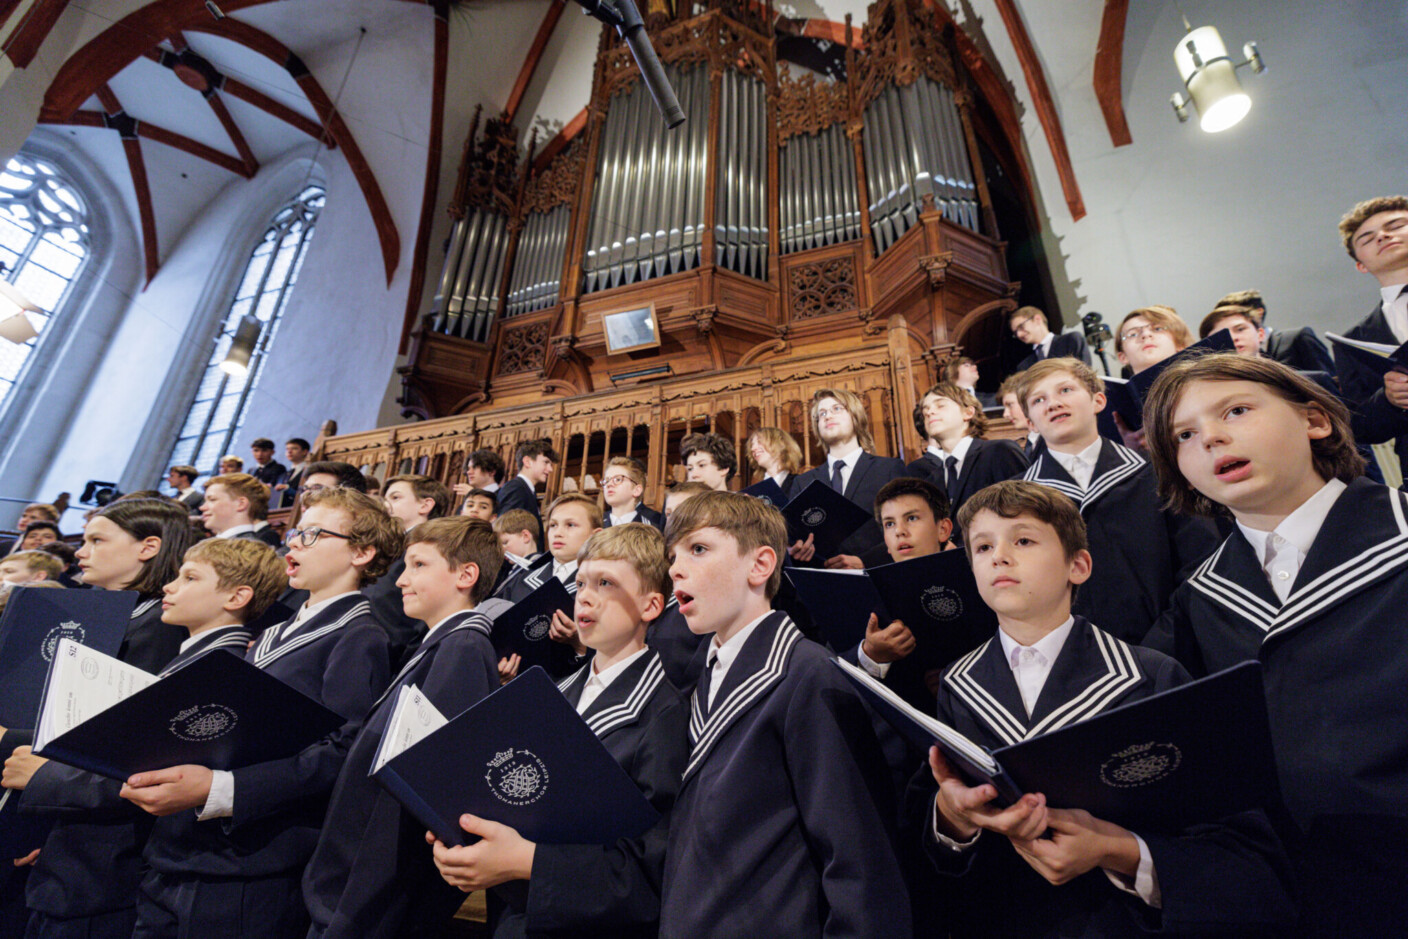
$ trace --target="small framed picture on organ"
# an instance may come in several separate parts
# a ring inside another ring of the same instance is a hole
[[[602,319],[608,354],[617,354],[644,349],[660,347],[661,339],[654,304],[641,307],[603,314]]]

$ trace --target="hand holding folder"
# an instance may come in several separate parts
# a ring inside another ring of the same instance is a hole
[[[1381,377],[1393,372],[1408,375],[1408,342],[1398,346],[1361,340],[1356,340],[1328,332],[1325,337],[1356,362],[1370,369]]]
[[[818,557],[829,557],[837,553],[841,543],[872,518],[867,511],[819,480],[813,480],[801,493],[794,496],[781,510],[788,523],[789,542],[804,541],[811,535]]]
[[[574,598],[557,578],[549,573],[541,586],[494,619],[491,638],[497,654],[502,657],[511,654],[520,655],[522,662],[521,670],[536,665],[547,667],[552,659],[554,646],[567,647],[552,639],[554,613],[561,612],[571,618],[574,610]]]

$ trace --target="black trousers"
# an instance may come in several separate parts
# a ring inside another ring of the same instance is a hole
[[[309,927],[309,918],[302,898],[299,872],[277,877],[252,879],[234,878],[185,878],[148,871],[143,878],[137,899],[137,922],[130,939],[302,939]]]

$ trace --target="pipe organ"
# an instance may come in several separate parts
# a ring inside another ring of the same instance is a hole
[[[414,333],[401,399],[406,415],[431,418],[561,395],[572,397],[642,381],[668,380],[802,354],[814,355],[872,342],[895,313],[904,316],[915,356],[931,371],[957,348],[995,366],[1006,332],[1001,314],[1016,305],[983,161],[997,160],[1003,180],[1027,181],[1021,131],[1004,87],[945,8],[918,0],[876,0],[863,26],[823,40],[805,40],[799,24],[752,0],[660,0],[651,3],[646,27],[688,118],[683,127],[667,131],[629,53],[611,31],[602,30],[585,116],[538,153],[536,134],[525,146],[508,119],[473,120],[451,204],[452,226],[434,300]],[[605,341],[603,316],[650,307],[660,344],[612,354]]]

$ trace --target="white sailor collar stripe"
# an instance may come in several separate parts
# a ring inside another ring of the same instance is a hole
[[[646,665],[623,703],[604,708],[585,718],[589,727],[598,738],[603,738],[612,731],[637,720],[646,705],[664,680],[664,670],[657,653],[651,651],[646,657]],[[583,669],[591,667],[590,663]]]
[[[1103,440],[1098,462],[1108,462],[1112,456],[1116,464],[1092,477],[1089,488],[1083,490],[1066,476],[1057,461],[1047,453],[1042,453],[1023,475],[1024,480],[1038,482],[1063,493],[1074,500],[1082,511],[1091,503],[1126,479],[1140,472],[1148,461],[1135,451],[1107,439]],[[1063,475],[1051,475],[1046,472],[1048,462]]]
[[[265,630],[254,651],[253,663],[261,669],[285,655],[343,627],[354,618],[361,615],[371,615],[371,605],[364,599],[358,599],[348,610],[335,620],[321,627],[299,634],[282,643],[277,643],[275,637],[281,628],[282,624]]]

